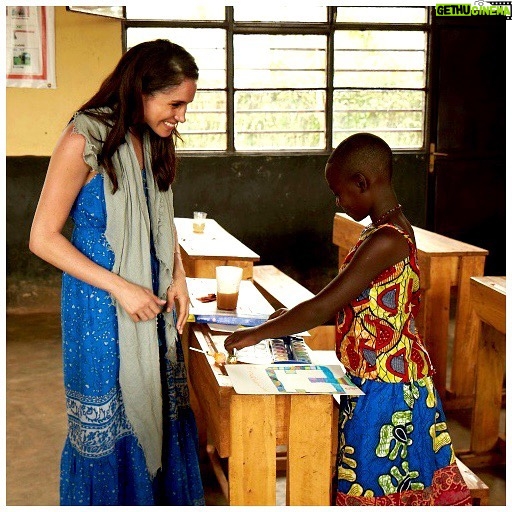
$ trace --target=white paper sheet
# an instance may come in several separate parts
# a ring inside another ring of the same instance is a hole
[[[226,370],[230,378],[235,391],[240,394],[278,394],[301,393],[344,395],[360,395],[365,394],[349,380],[340,364],[328,365],[272,365],[235,364],[226,366]]]

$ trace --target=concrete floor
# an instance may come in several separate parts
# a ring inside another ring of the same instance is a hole
[[[11,506],[54,506],[59,504],[59,465],[61,450],[66,434],[66,421],[61,362],[60,316],[50,301],[39,300],[39,312],[20,309],[8,310],[6,326],[7,339],[6,352],[6,467],[7,471],[6,486],[6,505]],[[506,492],[505,485],[505,466],[474,471],[490,486],[490,505],[505,505]],[[469,447],[468,414],[456,416],[450,414],[448,421],[454,444],[456,450]],[[201,463],[207,505],[226,505],[225,501],[208,462]],[[282,475],[278,480],[277,504],[283,506],[285,497],[284,479]],[[46,305],[46,311],[40,309]]]

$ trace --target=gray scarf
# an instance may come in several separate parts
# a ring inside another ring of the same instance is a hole
[[[142,176],[130,136],[126,134],[126,144],[122,144],[114,155],[112,161],[118,180],[118,190],[113,194],[111,183],[105,173],[104,186],[107,220],[105,236],[115,256],[112,271],[127,280],[152,290],[150,243],[152,235],[159,264],[159,283],[158,296],[165,300],[168,287],[172,284],[175,244],[173,227],[174,223],[173,196],[171,188],[166,192],[161,192],[153,178],[149,135],[146,131],[143,138],[144,165],[146,170],[149,201],[149,213],[143,186]],[[161,465],[162,439],[162,399],[157,328],[156,320],[135,323],[124,309],[113,299],[117,310],[120,363],[119,379],[126,415],[144,452],[149,473],[153,478]],[[74,131],[86,136],[84,160],[92,169],[104,173],[105,169],[98,165],[97,157],[108,132],[108,127],[92,117],[79,113],[74,116]],[[175,364],[177,335],[173,312],[164,314],[168,359]]]

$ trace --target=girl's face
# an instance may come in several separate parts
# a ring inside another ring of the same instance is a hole
[[[364,188],[355,176],[348,172],[339,171],[335,168],[335,164],[327,164],[326,169],[326,177],[329,187],[335,196],[336,205],[352,218],[357,221],[364,219],[368,214],[368,210],[366,202],[366,197],[364,193]]]
[[[144,118],[145,123],[159,136],[163,138],[169,137],[175,129],[178,122],[184,123],[186,120],[185,116],[188,104],[193,101],[197,87],[196,80],[185,79],[182,83],[176,86],[156,92],[152,94],[143,94]]]

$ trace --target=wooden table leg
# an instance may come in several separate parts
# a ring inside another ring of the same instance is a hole
[[[478,366],[476,376],[475,399],[472,419],[471,438],[471,451],[476,454],[493,450],[498,442],[503,381],[506,361],[506,346],[505,335],[487,324],[482,324],[480,341],[478,353]]]
[[[229,504],[237,506],[266,505],[276,505],[276,404],[274,395],[232,395],[231,400],[230,425],[230,451],[228,472],[229,492]]]
[[[205,459],[207,455],[206,451],[207,441],[206,421],[190,379],[189,364],[188,365],[189,357],[189,351],[191,331],[191,324],[187,323],[184,328],[181,337],[181,342],[184,355],[185,364],[187,369],[187,380],[189,392],[190,404],[192,410],[195,418],[198,433],[199,451],[200,459]]]
[[[472,407],[476,364],[476,357],[478,349],[478,319],[476,315],[472,314],[470,298],[470,277],[475,276],[482,276],[484,272],[485,258],[480,256],[474,257],[461,257],[459,264],[459,280],[457,288],[457,309],[456,313],[450,386],[450,394],[459,402],[462,409],[465,404],[468,408]]]
[[[428,289],[423,292],[420,313],[422,319],[421,326],[422,332],[420,331],[435,370],[434,381],[440,397],[444,399],[446,392],[446,379],[448,344],[448,333],[450,314],[450,295],[451,285],[450,280],[451,258],[431,258],[429,268],[430,275],[429,279],[430,285]]]
[[[332,476],[331,459],[333,419],[334,404],[332,395],[292,395],[291,399],[288,446],[287,481],[287,505],[298,506],[306,505],[313,506],[330,506]]]

